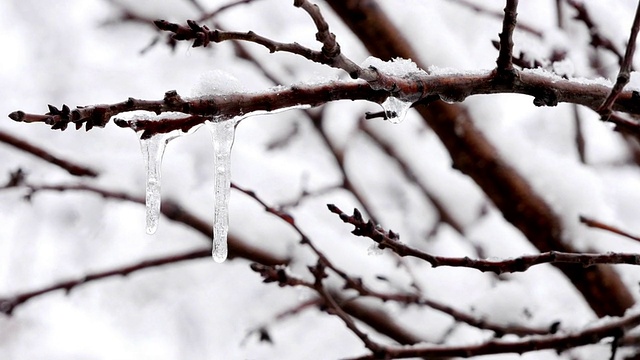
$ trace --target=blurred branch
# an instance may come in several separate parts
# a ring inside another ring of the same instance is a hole
[[[624,57],[621,51],[617,49],[613,42],[602,34],[596,24],[591,17],[584,3],[576,0],[566,0],[566,2],[577,11],[577,13],[574,18],[584,23],[591,38],[591,45],[595,48],[602,48],[611,51],[618,59],[619,65],[622,65]]]
[[[76,176],[81,176],[94,177],[98,176],[98,172],[92,169],[61,158],[44,149],[3,131],[0,131],[0,142],[7,144],[25,152],[29,153],[65,170],[70,174]]]
[[[112,199],[143,204],[145,203],[144,198],[135,196],[122,192],[108,190],[86,184],[56,185],[37,185],[28,183],[23,179],[20,183],[12,186],[20,186],[28,189],[27,198],[29,198],[35,194],[42,191],[56,191],[60,192],[71,191],[80,191],[93,193],[101,196],[107,199]],[[161,213],[169,219],[173,221],[181,223],[204,235],[209,242],[213,237],[213,230],[211,224],[203,220],[186,210],[176,202],[169,200],[163,200],[161,206]],[[242,258],[255,262],[271,265],[282,264],[286,264],[290,261],[284,258],[280,258],[270,253],[258,248],[253,247],[236,237],[232,235],[228,237],[229,255],[229,259]]]
[[[450,0],[450,2],[456,3],[460,5],[468,8],[480,14],[485,14],[498,19],[504,19],[504,12],[494,11],[482,7],[467,0]],[[531,26],[518,22],[516,25],[516,29],[530,34],[536,37],[541,38],[543,37],[543,33],[539,30]]]
[[[147,269],[211,256],[211,248],[201,250],[197,250],[182,254],[165,256],[141,261],[131,265],[119,266],[113,269],[89,274],[73,280],[64,281],[32,291],[21,293],[10,297],[0,298],[0,312],[10,316],[14,309],[20,305],[33,298],[58,290],[64,290],[68,294],[72,289],[90,282],[110,277],[119,276],[126,276],[132,273]]]
[[[477,345],[455,346],[429,346],[397,347],[385,347],[381,352],[354,358],[352,360],[372,360],[381,358],[381,353],[388,358],[403,358],[422,357],[437,358],[445,356],[451,356],[468,357],[495,354],[517,353],[521,354],[527,352],[538,351],[548,349],[553,349],[559,352],[566,349],[598,343],[608,337],[619,338],[623,336],[626,331],[640,325],[640,314],[630,314],[624,317],[614,318],[607,321],[573,333],[531,337],[517,340],[507,340],[493,339]]]

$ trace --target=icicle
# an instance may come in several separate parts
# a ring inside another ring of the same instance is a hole
[[[213,259],[219,263],[224,261],[227,257],[227,237],[229,226],[229,206],[231,175],[231,164],[230,159],[232,146],[234,141],[235,131],[239,118],[232,119],[216,119],[207,123],[213,135],[214,157],[214,186],[215,198],[214,221],[214,231],[212,255]]]
[[[144,161],[146,174],[146,195],[145,199],[146,211],[146,230],[147,234],[154,234],[158,226],[161,202],[161,167],[162,159],[166,145],[168,142],[167,134],[158,134],[146,139],[139,139]]]
[[[411,102],[403,101],[395,97],[389,96],[381,105],[384,110],[386,114],[386,119],[392,123],[397,124],[403,121],[408,111],[412,104]]]

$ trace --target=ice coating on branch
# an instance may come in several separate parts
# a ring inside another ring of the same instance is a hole
[[[227,237],[229,226],[229,207],[231,176],[231,161],[230,163],[231,151],[234,140],[236,126],[240,118],[226,119],[215,119],[207,124],[213,136],[214,158],[214,192],[215,198],[214,221],[213,229],[214,229],[212,256],[215,261],[219,263],[224,261],[227,257],[228,250],[227,245]]]
[[[426,72],[419,68],[416,63],[408,59],[396,58],[390,61],[382,61],[381,59],[374,57],[368,57],[360,66],[369,68],[372,67],[383,73],[388,75],[402,77],[409,76],[412,74],[417,74],[426,75]],[[397,124],[403,121],[409,108],[411,107],[412,102],[391,96],[384,101],[381,105],[386,114],[385,119],[390,121],[392,123]]]
[[[395,97],[389,96],[381,105],[385,112],[386,116],[386,120],[394,124],[398,124],[403,121],[408,111],[412,104],[412,102],[406,101],[401,100]]]

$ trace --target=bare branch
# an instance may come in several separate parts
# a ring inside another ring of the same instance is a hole
[[[620,338],[628,330],[640,325],[640,314],[636,313],[615,319],[574,333],[532,337],[516,340],[505,340],[495,339],[477,345],[455,346],[425,346],[403,347],[385,347],[383,354],[388,358],[400,358],[423,357],[433,358],[458,356],[465,358],[492,354],[521,353],[550,349],[561,350],[597,343],[608,337]],[[380,359],[379,354],[372,354],[354,358],[360,360],[369,360]]]
[[[512,53],[513,55],[513,32],[516,26],[516,23],[518,0],[507,0],[506,5],[504,10],[505,14],[503,20],[503,24],[502,31],[499,35],[500,43],[499,55],[496,62],[497,64],[497,69],[498,73],[502,73],[503,75],[511,73],[513,70]]]
[[[580,216],[579,220],[584,224],[589,227],[596,228],[620,235],[636,241],[640,241],[640,237],[631,234],[613,226],[609,225],[597,220],[589,218],[585,216]]]
[[[330,211],[338,215],[343,222],[348,223],[354,226],[353,235],[367,237],[376,242],[381,249],[388,248],[401,256],[409,256],[421,259],[429,263],[434,267],[445,266],[472,268],[484,272],[492,272],[497,274],[517,272],[523,272],[533,266],[545,263],[557,263],[576,264],[585,267],[593,266],[597,264],[625,264],[640,265],[640,254],[612,253],[603,254],[571,253],[551,251],[535,255],[524,256],[500,261],[473,259],[467,257],[457,258],[435,256],[409,246],[399,241],[399,235],[390,230],[386,231],[371,221],[365,222],[356,208],[353,215],[347,215],[334,205],[329,203],[328,207]]]
[[[31,154],[59,167],[65,170],[70,174],[76,176],[96,177],[98,174],[95,170],[72,162],[61,158],[40,147],[37,146],[3,131],[0,131],[0,142],[10,145],[16,148]]]
[[[22,293],[6,298],[0,298],[0,312],[10,316],[14,309],[18,306],[33,298],[58,290],[64,290],[67,294],[74,288],[91,282],[109,277],[120,276],[126,276],[130,274],[141,270],[202,258],[211,256],[211,248],[203,249],[177,255],[172,255],[145,260],[126,266],[122,266],[109,270],[89,274],[76,279],[64,281],[36,290]]]
[[[633,58],[635,51],[638,32],[640,31],[640,3],[639,1],[637,8],[630,35],[626,51],[615,83],[609,95],[603,103],[598,109],[598,111],[601,115],[603,119],[608,119],[612,111],[612,106],[616,99],[622,91],[624,87],[629,81]]]

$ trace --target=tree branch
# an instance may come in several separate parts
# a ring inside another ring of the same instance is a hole
[[[67,294],[73,289],[84,284],[109,277],[120,276],[126,276],[132,273],[147,269],[211,256],[211,248],[207,249],[193,251],[182,254],[165,256],[151,259],[147,259],[130,265],[117,267],[113,269],[89,274],[76,279],[64,281],[32,291],[21,293],[10,297],[0,298],[0,312],[10,316],[15,308],[33,298],[58,290],[64,290]]]
[[[328,207],[330,211],[338,215],[343,222],[353,225],[355,229],[351,232],[355,235],[367,237],[376,242],[381,249],[388,248],[402,257],[409,256],[421,259],[429,263],[434,267],[444,266],[472,268],[484,272],[492,272],[498,274],[517,272],[523,272],[533,266],[545,263],[562,264],[574,264],[588,267],[600,264],[623,264],[640,265],[640,254],[612,253],[603,254],[571,253],[551,251],[535,255],[524,256],[499,261],[474,259],[466,257],[458,258],[435,256],[409,246],[399,241],[399,235],[390,230],[386,231],[371,221],[364,221],[359,211],[354,209],[354,215],[348,215],[330,203]]]
[[[76,176],[81,176],[94,177],[98,176],[98,172],[92,169],[61,158],[40,147],[37,146],[3,131],[0,131],[0,142],[10,145],[16,148],[31,154],[59,167],[65,170],[70,174]]]
[[[597,343],[608,337],[620,338],[628,330],[640,325],[640,314],[636,313],[609,321],[574,333],[532,337],[516,340],[505,340],[495,339],[477,345],[455,346],[426,346],[402,347],[386,347],[382,353],[388,358],[400,358],[423,357],[433,358],[457,356],[466,358],[484,355],[514,353],[520,354],[528,352],[550,349],[554,349],[559,352],[571,348]],[[370,360],[379,359],[379,353],[353,358],[353,360]]]
[[[638,32],[640,31],[640,3],[639,1],[630,34],[629,40],[616,82],[609,95],[603,103],[598,109],[598,111],[604,120],[608,119],[612,111],[612,106],[616,99],[622,91],[624,87],[630,80],[630,72],[635,51]]]

